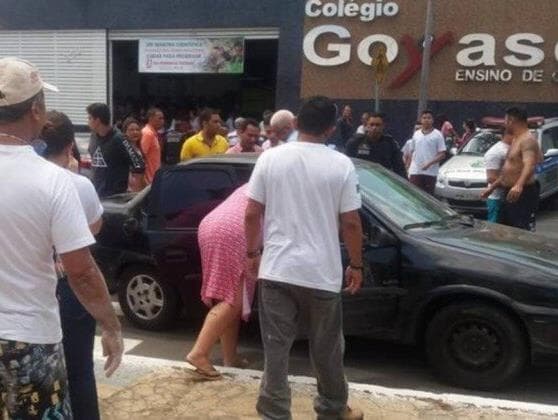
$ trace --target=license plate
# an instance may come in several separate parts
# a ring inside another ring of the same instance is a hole
[[[479,201],[480,199],[480,195],[471,193],[457,193],[455,196],[456,199],[468,201]]]

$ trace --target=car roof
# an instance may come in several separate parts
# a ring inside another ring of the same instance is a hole
[[[197,163],[212,164],[210,163],[221,164],[225,163],[238,164],[255,164],[256,161],[259,155],[258,153],[240,153],[238,154],[225,154],[211,155],[192,159],[178,163],[179,166],[189,165]]]
[[[210,155],[181,162],[176,165],[181,166],[190,165],[199,163],[206,164],[222,164],[226,163],[233,164],[255,164],[261,153],[241,153],[237,154],[226,154]],[[379,164],[356,158],[351,158],[351,161],[358,167],[362,167],[381,168]]]

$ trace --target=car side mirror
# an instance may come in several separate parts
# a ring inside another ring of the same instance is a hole
[[[389,232],[382,227],[377,225],[374,225],[370,227],[366,243],[371,246],[378,247],[384,247],[395,246],[397,242],[396,238]]]
[[[558,157],[558,149],[548,149],[544,156],[546,158]]]

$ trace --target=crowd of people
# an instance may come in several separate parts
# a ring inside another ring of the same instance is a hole
[[[206,108],[198,114],[199,131],[186,135],[178,153],[181,161],[215,154],[261,153],[250,179],[201,221],[198,237],[203,275],[201,298],[210,309],[195,344],[185,357],[197,375],[210,380],[222,378],[210,359],[211,348],[221,340],[225,365],[243,367],[247,364],[237,353],[239,321],[248,319],[256,289],[265,363],[257,410],[263,418],[290,418],[291,395],[287,379],[290,348],[301,330],[308,332],[310,357],[318,380],[318,393],[313,406],[319,418],[362,419],[362,412],[347,405],[348,389],[343,366],[344,341],[342,327],[341,290],[357,294],[363,282],[361,203],[357,173],[350,156],[378,163],[432,195],[439,166],[446,156],[445,136],[459,137],[446,118],[438,130],[431,110],[422,112],[420,123],[403,148],[385,132],[385,116],[376,112],[363,115],[361,126],[353,129],[351,108],[346,106],[337,119],[337,106],[325,96],[304,100],[296,116],[290,110],[266,111],[261,122],[250,118],[237,118],[230,129],[225,128],[218,111]],[[57,90],[43,81],[33,64],[16,58],[0,58],[0,168],[2,172],[0,217],[5,221],[0,239],[0,408],[11,418],[99,419],[93,362],[93,346],[96,323],[101,329],[106,374],[110,376],[119,366],[124,352],[121,331],[104,279],[88,249],[101,227],[103,209],[99,198],[128,191],[139,191],[153,181],[163,161],[165,114],[158,108],[148,109],[144,126],[135,118],[126,118],[119,127],[113,126],[108,105],[94,103],[86,108],[91,135],[92,181],[76,174],[74,126],[64,113],[46,110],[44,89]],[[506,135],[486,156],[489,186],[485,192],[490,219],[531,230],[538,196],[533,173],[542,156],[537,142],[529,132],[526,112],[514,107],[506,112]],[[343,270],[340,252],[340,236],[349,256],[349,265]],[[474,124],[467,122],[461,141],[466,142],[474,131]]]

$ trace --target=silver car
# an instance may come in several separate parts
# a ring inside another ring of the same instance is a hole
[[[487,186],[487,181],[484,160],[484,154],[497,142],[501,139],[502,129],[482,129],[471,140],[440,168],[436,186],[435,195],[441,200],[447,203],[455,209],[460,211],[474,213],[483,213],[486,209],[486,204],[480,197],[481,193]],[[545,160],[536,167],[536,178],[540,188],[540,198],[544,199],[558,192],[558,119],[550,119],[540,123],[537,127],[532,129],[532,133],[538,139]]]

